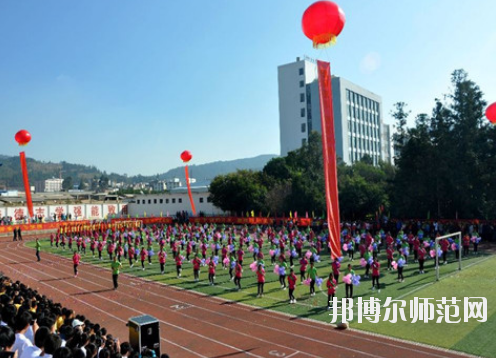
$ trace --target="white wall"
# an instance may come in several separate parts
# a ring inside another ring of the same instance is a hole
[[[146,216],[166,216],[169,212],[169,216],[173,216],[179,211],[186,211],[192,216],[192,210],[187,192],[183,193],[167,193],[143,195],[137,195],[134,200],[134,202],[129,204],[129,214],[133,217],[137,215],[143,216],[146,211]],[[200,211],[208,215],[216,215],[224,213],[207,200],[209,193],[207,192],[194,192],[192,193],[197,215]],[[201,197],[203,199],[203,203],[199,202]],[[163,203],[159,203],[161,199]],[[174,198],[175,203],[172,202]]]
[[[119,217],[123,212],[123,215],[127,215],[126,210],[127,203],[107,203],[103,204],[99,203],[93,204],[73,204],[67,205],[67,204],[44,206],[33,206],[35,216],[41,215],[48,220],[53,220],[53,215],[56,214],[58,219],[58,214],[59,212],[66,215],[71,214],[73,220],[78,219],[104,219],[113,213]],[[9,216],[15,218],[16,214],[24,216],[28,216],[28,211],[26,206],[4,207],[0,207],[0,217]],[[80,212],[82,216],[79,215]]]

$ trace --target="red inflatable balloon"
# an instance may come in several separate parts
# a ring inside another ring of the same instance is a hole
[[[24,146],[26,145],[30,142],[31,138],[31,134],[26,130],[21,130],[16,133],[15,137],[16,143],[17,141],[20,146]]]
[[[303,15],[302,22],[302,28],[304,33],[309,39],[313,41],[313,46],[316,48],[326,47],[336,42],[336,38],[341,32],[345,23],[345,15],[342,9],[336,4],[330,1],[317,1],[306,9]]]
[[[486,116],[489,120],[491,123],[496,124],[496,102],[487,107],[486,112]]]
[[[192,155],[191,152],[190,152],[186,150],[187,151],[182,152],[180,158],[181,156],[182,161],[186,163],[188,162],[192,159]]]

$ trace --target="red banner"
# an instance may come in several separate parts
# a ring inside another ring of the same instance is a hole
[[[194,201],[192,195],[190,182],[189,175],[188,167],[186,164],[185,169],[185,174],[187,187],[189,199],[190,199],[190,202],[192,209],[193,216],[196,216],[196,211]]]
[[[33,206],[32,201],[31,194],[31,190],[28,177],[28,171],[26,161],[25,152],[23,151],[24,152],[20,152],[20,160],[22,172],[25,191],[26,201],[30,218],[33,218],[34,216]]]
[[[330,63],[317,60],[319,87],[321,121],[323,154],[326,198],[327,214],[327,219],[329,231],[329,242],[331,250],[331,259],[341,256],[340,237],[340,230],[338,193],[337,178],[336,147],[333,111]]]

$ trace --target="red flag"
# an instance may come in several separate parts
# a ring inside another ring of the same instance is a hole
[[[20,152],[20,160],[22,172],[25,191],[26,201],[28,209],[29,215],[30,220],[29,221],[30,223],[34,215],[32,200],[30,187],[28,175],[28,171],[26,161],[25,152],[23,151],[24,152]]]
[[[319,86],[321,120],[323,153],[327,212],[327,217],[329,232],[329,242],[331,250],[331,258],[334,259],[341,256],[340,237],[340,221],[338,197],[336,153],[334,121],[333,114],[330,63],[321,61],[317,61]]]

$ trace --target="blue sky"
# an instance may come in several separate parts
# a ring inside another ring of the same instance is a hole
[[[157,0],[94,0],[76,1],[54,0],[0,1],[0,154],[16,155],[19,151],[13,136],[21,127],[32,132],[33,140],[26,150],[29,157],[52,162],[63,161],[94,165],[109,172],[152,175],[181,165],[179,155],[186,148],[193,153],[193,164],[250,157],[262,154],[279,154],[279,127],[277,88],[277,66],[304,55],[330,61],[333,74],[346,78],[382,96],[386,123],[392,123],[389,115],[393,102],[406,101],[414,114],[431,111],[434,99],[449,91],[451,71],[462,67],[480,87],[489,103],[496,102],[496,28],[494,21],[496,2],[491,0],[475,0],[468,3],[450,0],[389,0],[375,1],[343,0],[337,2],[346,13],[347,21],[337,45],[325,51],[315,51],[301,30],[301,14],[313,1],[267,0],[201,0],[179,1]]]

